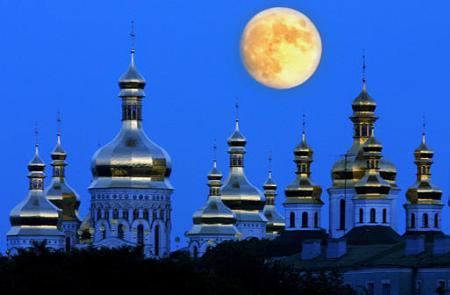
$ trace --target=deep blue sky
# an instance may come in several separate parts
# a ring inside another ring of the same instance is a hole
[[[184,232],[190,228],[192,212],[203,204],[207,196],[206,175],[211,166],[213,138],[217,138],[219,166],[227,174],[226,140],[233,130],[235,96],[240,98],[241,129],[248,139],[246,166],[247,175],[254,184],[260,186],[267,176],[267,154],[272,150],[274,177],[279,185],[278,205],[283,201],[283,188],[294,178],[293,149],[299,140],[302,113],[306,113],[308,140],[314,150],[313,179],[325,189],[330,187],[330,167],[351,144],[351,100],[361,91],[361,49],[366,48],[368,89],[378,103],[377,136],[384,145],[384,155],[398,166],[398,183],[402,190],[400,203],[404,203],[404,192],[416,180],[412,154],[420,139],[422,114],[426,112],[428,144],[436,151],[433,179],[444,191],[445,213],[444,227],[449,232],[450,221],[448,205],[450,151],[449,146],[450,122],[447,118],[450,109],[448,85],[450,74],[450,22],[448,1],[200,1],[15,1],[0,0],[0,78],[2,113],[0,117],[1,140],[0,251],[4,251],[9,211],[27,195],[26,165],[33,155],[33,124],[38,121],[41,132],[41,150],[44,160],[50,164],[49,154],[55,143],[57,110],[62,112],[63,143],[69,154],[68,181],[79,193],[82,199],[81,216],[87,214],[90,198],[87,189],[91,179],[90,160],[97,147],[113,139],[120,126],[120,104],[117,81],[128,65],[130,43],[128,34],[131,20],[136,22],[137,66],[148,81],[144,109],[144,125],[149,137],[166,149],[173,159],[173,238],[179,235],[184,243]],[[322,60],[317,72],[306,84],[291,90],[273,90],[258,84],[245,72],[239,54],[240,35],[247,21],[259,11],[274,6],[287,6],[302,11],[314,21],[321,34],[324,48]],[[323,207],[323,226],[327,227],[328,207]],[[327,204],[328,196],[325,190],[322,197]]]

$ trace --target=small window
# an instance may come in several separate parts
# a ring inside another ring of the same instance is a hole
[[[308,214],[307,212],[303,212],[302,215],[302,228],[307,228],[308,226]]]
[[[391,285],[388,283],[383,283],[382,288],[382,294],[385,295],[391,295]]]
[[[134,209],[133,213],[133,217],[134,219],[138,219],[139,217],[139,210],[138,209]]]
[[[416,218],[414,213],[411,214],[410,226],[411,228],[415,228],[416,226]]]
[[[139,224],[137,227],[137,244],[139,245],[143,245],[144,243],[144,228],[142,224]]]
[[[128,220],[129,216],[129,212],[128,209],[124,209],[122,212],[123,219]]]
[[[387,223],[387,210],[385,207],[382,211],[382,221],[383,223]]]
[[[439,282],[438,280],[438,285],[436,291],[437,294],[441,295],[445,295],[446,291],[446,286],[445,281],[441,280]]]
[[[439,217],[438,213],[435,213],[434,218],[434,226],[435,228],[439,228]]]
[[[366,131],[368,130],[367,125],[363,124],[361,127],[362,131],[362,135],[363,137],[367,137],[368,136],[368,132]]]
[[[289,227],[291,228],[295,228],[295,214],[294,212],[290,212],[290,220]]]
[[[318,212],[315,212],[314,215],[314,226],[315,228],[319,228],[319,216]]]
[[[370,223],[376,223],[376,210],[373,208],[371,208],[370,211]]]
[[[345,228],[346,218],[346,201],[343,199],[341,199],[339,203],[340,216],[340,220],[339,225],[340,225],[339,229],[342,230],[346,229]]]
[[[149,219],[149,213],[147,207],[145,210],[144,208],[143,214],[143,218],[147,220]]]
[[[364,222],[363,215],[363,210],[361,207],[359,210],[359,223],[363,223]]]
[[[118,238],[120,239],[124,239],[124,226],[123,224],[119,224],[118,229]]]
[[[423,215],[423,221],[422,219],[423,224],[423,228],[429,228],[429,224],[428,215],[429,214],[425,213]]]
[[[113,213],[113,219],[118,219],[119,215],[119,212],[117,208],[114,208]]]

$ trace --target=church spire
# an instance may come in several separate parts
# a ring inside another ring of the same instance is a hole
[[[53,177],[57,177],[62,179],[60,180],[64,180],[65,172],[65,166],[67,165],[65,162],[67,155],[66,151],[63,149],[61,141],[61,117],[59,112],[58,111],[57,120],[57,141],[56,145],[51,154],[53,171]]]
[[[242,134],[240,130],[238,114],[239,106],[238,102],[235,104],[236,110],[235,129],[232,135],[228,138],[228,142],[229,148],[228,152],[230,155],[230,167],[244,167],[244,154],[246,153],[245,146],[247,142],[246,138]]]
[[[136,67],[135,62],[135,44],[134,46],[136,36],[134,28],[134,21],[132,24],[130,35],[132,45],[131,48],[131,57],[130,64],[127,70],[121,77],[119,81],[120,92],[119,95],[122,99],[122,121],[142,121],[142,107],[141,100],[145,95],[144,90],[146,83],[145,79],[141,76]]]
[[[43,191],[44,182],[45,174],[44,172],[45,166],[44,162],[41,159],[39,155],[39,131],[36,125],[35,132],[35,153],[33,158],[28,165],[29,175],[28,173],[29,182],[29,186],[30,190],[34,190]]]
[[[302,203],[314,203],[323,204],[320,198],[322,191],[321,187],[312,182],[310,178],[311,174],[311,165],[313,161],[313,150],[307,143],[305,128],[306,122],[305,117],[303,114],[302,123],[302,129],[301,142],[294,148],[294,162],[297,168],[295,173],[297,178],[289,185],[285,188],[286,199],[285,204]]]
[[[264,194],[266,198],[266,205],[275,205],[275,199],[277,194],[276,192],[277,188],[277,184],[273,181],[272,176],[272,157],[270,153],[268,160],[269,164],[268,175],[268,177],[266,181],[263,186],[264,192]]]
[[[363,53],[362,70],[362,90],[358,96],[354,99],[352,105],[353,113],[350,118],[354,125],[354,133],[353,137],[355,141],[363,145],[371,135],[371,130],[373,130],[374,124],[378,118],[374,113],[376,108],[376,103],[373,99],[368,93],[366,87],[366,60],[365,53]]]

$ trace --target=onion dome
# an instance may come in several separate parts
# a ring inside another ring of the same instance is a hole
[[[234,237],[239,233],[235,226],[236,221],[236,217],[232,210],[225,206],[220,197],[220,191],[222,175],[217,168],[216,160],[214,161],[213,168],[208,175],[209,195],[205,206],[195,212],[193,216],[193,227],[187,234],[187,236],[201,235],[222,236],[232,236]]]
[[[363,154],[366,161],[366,170],[364,176],[355,184],[355,188],[357,196],[355,197],[362,199],[373,199],[386,198],[390,191],[391,186],[386,180],[382,178],[379,172],[380,161],[381,157],[382,146],[380,142],[376,140],[373,129],[371,135],[363,147]]]
[[[285,188],[285,192],[286,198],[284,204],[323,204],[321,198],[322,188],[311,180],[311,167],[313,151],[306,142],[306,137],[304,129],[302,135],[301,142],[294,150],[294,161],[297,167],[295,180]]]
[[[430,169],[433,162],[434,153],[426,144],[426,138],[425,133],[423,133],[421,143],[414,153],[415,161],[417,168],[417,179],[415,183],[409,188],[406,194],[408,201],[412,204],[442,204],[441,199],[442,195],[442,191],[431,183],[431,173]]]
[[[353,146],[333,165],[332,174],[333,187],[338,187],[342,188],[351,187],[363,177],[365,173],[366,161],[364,155],[363,147],[366,142],[371,136],[374,125],[378,118],[375,114],[376,104],[375,100],[368,94],[366,87],[365,78],[363,78],[363,87],[361,92],[353,101],[352,105],[353,113],[350,119],[353,123],[354,127],[353,138]],[[397,172],[395,165],[383,157],[379,162],[379,173],[384,180],[388,181],[393,188],[398,188],[395,181]]]
[[[94,155],[92,161],[92,173],[94,178],[89,189],[104,188],[139,188],[172,189],[169,179],[171,172],[171,161],[169,156],[166,151],[149,139],[142,128],[142,99],[145,95],[144,93],[145,81],[136,68],[134,58],[134,49],[131,52],[131,62],[127,71],[119,80],[120,93],[119,95],[122,99],[122,126],[117,136],[109,143],[98,150]]]
[[[29,183],[29,192],[26,198],[13,209],[10,214],[10,220],[12,227],[7,235],[10,236],[16,235],[37,236],[63,236],[64,234],[58,230],[59,216],[59,209],[55,206],[45,197],[44,190],[44,180],[45,176],[44,172],[45,166],[44,162],[39,158],[39,148],[36,143],[34,157],[28,165],[29,175],[28,173]]]
[[[272,176],[272,172],[269,168],[268,178],[263,186],[264,194],[266,198],[266,202],[263,211],[263,213],[267,220],[266,228],[266,232],[268,236],[274,237],[280,234],[284,230],[285,226],[285,221],[281,214],[277,210],[275,206],[275,199],[277,195],[277,184],[273,181]]]
[[[230,172],[222,188],[222,194],[221,198],[225,205],[234,211],[238,220],[255,221],[259,221],[266,222],[265,218],[261,213],[265,204],[265,200],[262,194],[255,186],[250,183],[245,174],[244,169],[244,156],[246,152],[245,147],[247,141],[240,131],[239,126],[239,121],[236,120],[235,130],[228,140],[229,147],[228,152],[230,156]]]
[[[67,183],[65,179],[65,171],[67,154],[63,148],[61,142],[61,135],[58,131],[57,138],[57,143],[51,154],[53,171],[53,176],[50,184],[45,193],[46,197],[57,207],[62,210],[62,217],[61,221],[73,221],[80,222],[80,219],[78,215],[78,209],[80,205],[80,199],[78,195]]]

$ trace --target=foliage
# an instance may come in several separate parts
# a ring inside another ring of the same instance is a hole
[[[186,252],[175,252],[168,258],[157,260],[143,258],[141,249],[137,248],[73,250],[69,253],[49,250],[43,243],[34,245],[33,249],[20,251],[18,255],[9,258],[0,255],[0,288],[2,294],[55,294],[90,293],[94,290],[99,290],[103,293],[117,293],[130,294],[137,291],[152,294],[169,294],[178,293],[182,294],[211,295],[234,294],[240,295],[261,294],[306,294],[328,295],[339,294],[346,295],[355,294],[352,290],[343,286],[340,275],[333,273],[314,274],[305,270],[297,270],[272,260],[266,255],[268,241],[249,240],[238,242],[226,242],[210,250],[200,259],[191,259]]]

